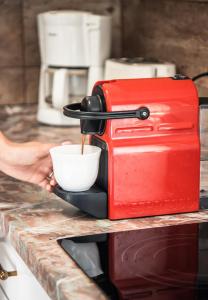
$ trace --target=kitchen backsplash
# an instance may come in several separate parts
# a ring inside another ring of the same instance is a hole
[[[151,58],[171,61],[176,64],[180,73],[185,74],[191,77],[202,72],[208,71],[208,58],[207,54],[208,48],[208,24],[207,20],[208,12],[208,0],[132,0],[122,0],[123,24],[123,55],[128,56],[133,56],[136,54],[140,56],[144,55]],[[208,77],[199,81],[199,87],[200,95],[208,96]]]
[[[184,73],[190,76],[206,70],[208,59],[207,53],[208,45],[208,24],[207,20],[208,10],[208,0],[114,0],[21,0],[0,0],[0,104],[7,104],[28,103],[37,102],[39,69],[40,61],[38,45],[37,32],[36,17],[38,13],[51,10],[62,9],[75,9],[92,11],[98,13],[112,14],[113,18],[113,44],[112,57],[129,56],[144,56],[164,60],[168,60],[176,63],[179,72]],[[208,95],[208,78],[201,81],[200,86],[200,93],[204,95]]]
[[[113,44],[112,55],[116,57],[121,56],[121,9],[120,0],[34,0],[0,0],[0,104],[13,104],[37,102],[38,94],[38,83],[40,60],[38,43],[36,17],[39,13],[51,10],[62,10],[67,9],[92,11],[101,14],[111,14],[113,18]]]

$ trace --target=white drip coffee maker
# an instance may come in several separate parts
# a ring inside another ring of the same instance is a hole
[[[103,79],[104,67],[105,60],[110,57],[111,41],[111,16],[106,16],[96,15],[88,12],[78,11],[53,11],[49,12],[38,14],[38,29],[41,59],[41,66],[39,88],[39,100],[37,117],[40,122],[51,125],[74,125],[79,124],[78,120],[64,117],[62,110],[63,106],[72,102],[78,97],[90,94],[93,86],[96,81]]]

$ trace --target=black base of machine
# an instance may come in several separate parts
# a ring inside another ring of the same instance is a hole
[[[57,185],[54,189],[53,192],[58,196],[67,202],[92,216],[99,219],[103,219],[108,218],[108,214],[107,193],[100,188],[95,184],[94,186],[87,191],[79,192],[72,192],[63,190],[62,188]],[[203,210],[207,210],[208,208],[208,194],[204,194],[203,191],[200,195],[200,209]]]
[[[103,219],[107,218],[108,214],[107,211],[107,193],[95,185],[88,190],[89,191],[79,192],[73,192],[65,191],[60,187],[58,185],[54,188],[53,192],[58,196],[67,202],[78,208],[83,211],[99,219]]]

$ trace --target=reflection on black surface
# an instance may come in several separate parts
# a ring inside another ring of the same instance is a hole
[[[129,300],[180,300],[184,299],[195,300],[208,300],[208,223],[193,224],[138,230],[78,237],[60,240],[60,244],[65,250],[77,263],[88,276],[108,295],[110,299]]]

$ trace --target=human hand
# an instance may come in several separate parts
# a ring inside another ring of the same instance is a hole
[[[54,144],[44,144],[39,142],[19,143],[14,143],[8,140],[4,145],[2,153],[5,155],[1,155],[0,164],[0,169],[8,175],[20,180],[36,184],[50,191],[52,190],[52,186],[50,184],[50,180],[49,176],[52,172],[52,165],[51,158],[49,153],[49,149],[57,145]]]
[[[53,173],[52,171],[51,176],[49,176],[49,181],[50,189],[52,190],[57,184],[57,182],[53,174]],[[72,143],[70,141],[66,141],[61,144],[63,145],[67,145]]]
[[[52,163],[49,151],[51,147],[57,146],[57,144],[47,143],[34,142],[20,143],[15,143],[7,139],[0,131],[0,170],[6,174],[20,180],[36,184],[46,189],[51,192],[56,183],[52,170]],[[72,142],[68,141],[62,144],[69,144]]]

